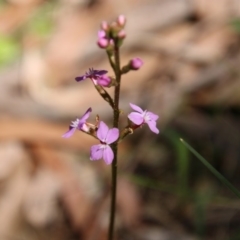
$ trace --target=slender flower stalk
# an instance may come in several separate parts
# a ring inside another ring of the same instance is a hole
[[[113,239],[114,231],[115,215],[116,209],[116,201],[117,181],[117,167],[118,147],[118,142],[115,142],[112,146],[114,155],[114,159],[112,165],[112,185],[111,196],[110,217],[108,233],[108,240],[112,240]],[[114,51],[115,69],[114,67],[115,76],[117,84],[115,87],[114,92],[114,99],[113,120],[113,127],[118,128],[119,124],[119,116],[120,112],[119,107],[120,92],[121,84],[121,73],[120,58],[118,42],[118,39],[115,39],[114,44]]]
[[[102,159],[108,165],[112,164],[111,183],[111,196],[110,215],[108,233],[108,240],[113,240],[114,236],[114,228],[116,208],[117,176],[118,150],[118,143],[122,141],[127,136],[133,133],[135,129],[139,128],[146,124],[149,126],[150,130],[157,134],[159,131],[156,125],[158,115],[155,114],[146,110],[142,110],[139,106],[133,104],[129,104],[134,111],[128,115],[128,124],[121,132],[119,129],[119,122],[120,112],[119,105],[121,85],[121,77],[130,71],[139,70],[143,64],[143,61],[139,58],[134,58],[128,62],[125,66],[121,67],[120,60],[120,48],[122,45],[126,36],[124,29],[123,29],[126,23],[126,16],[120,15],[117,20],[117,21],[110,24],[104,21],[101,25],[101,29],[98,33],[98,46],[106,51],[109,62],[113,70],[115,76],[111,77],[107,76],[108,70],[98,70],[91,68],[83,75],[77,77],[74,79],[78,82],[88,79],[90,79],[100,96],[110,105],[113,110],[113,128],[109,128],[103,121],[100,121],[100,118],[97,114],[95,124],[87,122],[88,119],[92,110],[90,107],[81,118],[78,118],[70,124],[69,129],[62,137],[64,138],[68,138],[72,136],[77,129],[97,139],[100,143],[92,146],[90,152],[90,160],[94,161]],[[105,88],[114,87],[114,96],[112,97]]]

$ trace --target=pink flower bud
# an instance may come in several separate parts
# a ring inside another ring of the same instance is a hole
[[[120,39],[124,39],[126,36],[126,34],[124,30],[120,30],[122,31],[119,31],[118,36]]]
[[[99,30],[98,33],[98,38],[104,38],[106,36],[106,32],[103,30]]]
[[[99,38],[97,42],[97,43],[100,48],[106,48],[107,47],[109,43],[108,39],[104,38]]]
[[[111,40],[109,42],[110,46],[114,46],[114,42],[113,39],[109,39]]]
[[[130,66],[132,70],[138,70],[143,64],[143,62],[140,58],[136,57],[137,58],[133,58],[130,62]]]
[[[102,21],[101,26],[102,30],[107,31],[109,28],[109,26],[107,22],[106,21]]]
[[[107,76],[105,75],[103,75],[99,77],[97,81],[97,84],[105,87],[109,86],[110,82],[111,84],[111,79]]]
[[[124,27],[126,22],[126,17],[123,15],[119,15],[117,19],[117,22],[119,26]]]

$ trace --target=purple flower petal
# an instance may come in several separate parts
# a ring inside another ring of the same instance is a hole
[[[90,154],[90,160],[98,160],[102,159],[103,155],[103,151],[104,149],[102,144],[97,144],[99,145],[94,145],[91,147]]]
[[[107,134],[106,137],[106,143],[109,144],[113,143],[114,142],[118,139],[119,135],[119,129],[115,128],[111,129],[110,129]]]
[[[86,79],[87,78],[86,75],[84,75],[82,76],[77,77],[74,79],[78,82]]]
[[[141,113],[145,112],[138,106],[134,104],[130,103],[131,108],[136,111],[140,113]]]
[[[61,136],[64,138],[68,138],[72,136],[76,129],[77,128],[70,127],[69,130],[70,131],[68,131],[64,134]]]
[[[131,112],[128,116],[128,117],[131,121],[137,125],[141,125],[144,121],[144,119],[142,115],[142,114],[135,112]]]
[[[157,134],[159,133],[159,130],[156,126],[156,122],[154,121],[148,121],[147,123],[151,131]]]
[[[147,112],[146,116],[148,116],[146,117],[152,120],[155,121],[159,118],[159,116],[151,112]]]
[[[106,36],[106,32],[103,30],[99,30],[98,33],[98,38],[104,38]]]
[[[89,117],[92,110],[90,107],[84,114],[81,118],[77,119],[74,123],[73,121],[73,124],[76,124],[76,121],[78,121],[77,125],[77,129],[80,130],[86,130],[86,126],[85,125],[86,121]]]
[[[87,72],[83,75],[75,78],[75,80],[79,82],[80,81],[84,80],[88,78],[98,79],[98,77],[103,75],[107,73],[107,71],[105,70],[95,70],[92,68],[90,68],[88,72]]]
[[[103,159],[107,165],[111,164],[113,160],[114,156],[113,152],[110,146],[106,145],[106,146],[103,151]]]
[[[97,131],[97,136],[100,141],[105,142],[106,142],[106,137],[108,133],[109,129],[107,125],[102,121],[100,121],[98,130]]]
[[[109,71],[103,70],[93,70],[93,73],[91,74],[96,75],[103,75],[107,73]]]
[[[90,108],[92,107],[88,108],[86,112],[84,114],[80,119],[80,121],[85,122],[87,122],[85,121],[89,118],[91,111],[92,113],[92,108]]]

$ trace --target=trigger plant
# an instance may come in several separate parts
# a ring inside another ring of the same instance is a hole
[[[110,65],[114,73],[114,77],[108,76],[108,71],[104,69],[105,70],[94,69],[92,65],[84,74],[76,77],[75,79],[80,85],[82,81],[89,79],[91,81],[97,92],[109,105],[112,110],[112,125],[110,128],[101,118],[100,122],[98,117],[95,123],[87,122],[93,109],[90,108],[80,117],[70,123],[69,129],[62,137],[67,138],[71,137],[77,130],[87,134],[95,138],[97,143],[90,148],[90,160],[95,161],[102,159],[107,165],[111,165],[111,199],[108,234],[108,240],[113,240],[114,236],[114,226],[116,207],[117,175],[118,149],[118,144],[127,136],[133,133],[137,129],[147,125],[153,133],[158,134],[157,121],[159,116],[134,104],[130,103],[133,112],[130,112],[126,121],[126,126],[124,127],[119,126],[120,111],[119,107],[120,93],[122,81],[122,76],[130,71],[140,70],[143,65],[143,59],[136,57],[130,60],[125,65],[121,66],[120,55],[120,47],[123,45],[126,34],[124,29],[126,22],[125,16],[121,15],[112,23],[102,21],[101,28],[98,32],[97,44],[101,49],[105,51]],[[111,87],[115,89],[112,97],[106,89]]]

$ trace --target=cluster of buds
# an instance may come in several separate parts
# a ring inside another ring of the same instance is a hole
[[[126,19],[124,15],[121,15],[117,18],[118,19],[110,24],[109,24],[105,21],[104,20],[101,24],[101,30],[98,31],[98,39],[97,43],[100,48],[110,49],[114,46],[114,42],[119,46],[122,44],[123,40],[126,36],[126,34],[124,30],[125,22],[126,24]]]

